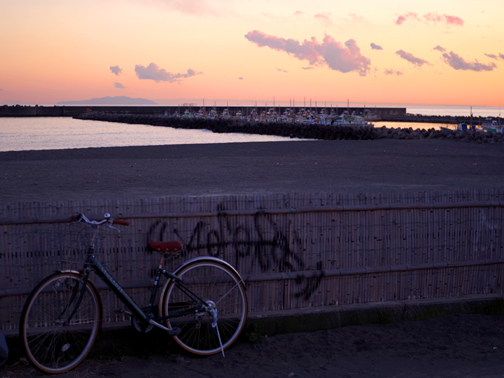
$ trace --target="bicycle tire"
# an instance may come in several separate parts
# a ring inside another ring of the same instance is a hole
[[[22,311],[20,327],[20,336],[23,342],[27,357],[31,364],[38,370],[45,373],[57,374],[66,372],[78,366],[87,356],[93,345],[101,325],[102,306],[99,296],[93,284],[88,280],[81,301],[79,300],[83,283],[83,276],[76,272],[58,272],[49,276],[39,283],[29,296]],[[73,311],[74,313],[69,324],[65,324]]]
[[[226,349],[236,341],[244,326],[246,319],[248,307],[244,283],[238,273],[228,264],[220,259],[212,258],[197,258],[186,263],[175,271],[175,275],[180,279],[184,286],[206,302],[213,301],[218,311],[217,327],[212,327],[213,316],[209,313],[205,312],[167,319],[167,328],[180,328],[180,333],[174,338],[181,347],[192,353],[200,355],[211,355]],[[183,291],[176,280],[172,280],[168,283],[163,300],[163,315],[168,316],[199,305]]]

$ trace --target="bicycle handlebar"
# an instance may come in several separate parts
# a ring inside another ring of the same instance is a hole
[[[113,224],[123,225],[125,226],[129,226],[130,224],[130,222],[125,220],[119,219],[114,219],[113,222]]]
[[[104,214],[104,219],[98,221],[94,220],[90,220],[83,214],[79,214],[71,216],[71,220],[77,222],[81,222],[92,225],[101,225],[107,223],[128,226],[130,225],[130,222],[125,220],[119,219],[113,219],[109,213],[105,213],[107,214]]]

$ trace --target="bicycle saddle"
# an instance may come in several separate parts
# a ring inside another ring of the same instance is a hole
[[[150,241],[149,243],[149,247],[153,250],[163,254],[166,256],[170,254],[176,254],[183,248],[182,244],[178,241],[170,241],[162,242],[154,241]]]

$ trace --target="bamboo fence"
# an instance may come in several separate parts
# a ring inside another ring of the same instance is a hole
[[[246,281],[250,312],[256,313],[324,306],[494,294],[502,294],[503,264],[504,260],[503,221],[504,190],[470,191],[360,194],[310,193],[250,196],[172,197],[144,199],[3,204],[0,209],[0,331],[8,335],[17,332],[21,309],[28,295],[40,280],[58,269],[81,269],[90,230],[83,225],[69,222],[70,216],[77,213],[99,218],[106,212],[131,221],[131,226],[121,228],[121,233],[105,228],[100,235],[98,258],[114,277],[139,304],[147,303],[153,273],[160,256],[147,250],[148,240],[180,240],[185,247],[180,255],[166,262],[166,268],[174,268],[193,256],[210,255],[222,258],[236,267]],[[105,325],[113,326],[128,321],[125,315],[115,313],[114,309],[124,307],[97,277],[92,277],[102,296]]]

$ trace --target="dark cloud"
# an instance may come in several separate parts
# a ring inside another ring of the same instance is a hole
[[[151,63],[150,65],[146,67],[141,65],[135,65],[135,71],[137,75],[140,80],[153,80],[157,82],[163,81],[172,83],[176,82],[180,82],[180,79],[186,78],[202,74],[202,72],[196,72],[189,68],[186,74],[179,73],[175,74],[168,72],[164,69],[160,69],[155,63]]]
[[[447,50],[439,45],[438,45],[432,49],[435,50],[445,53],[443,52],[447,52],[445,51]]]
[[[396,51],[396,54],[400,56],[402,58],[415,65],[416,66],[420,67],[424,65],[424,64],[431,65],[428,61],[418,58],[414,56],[410,53],[406,52],[403,50],[398,50],[400,51]]]
[[[504,54],[500,53],[498,55],[494,54],[487,54],[485,53],[486,56],[495,60],[502,59],[504,60]]]
[[[110,66],[110,68],[111,72],[115,74],[117,76],[118,76],[122,73],[122,69],[118,66]]]
[[[314,69],[314,67],[302,67],[303,70],[310,70]]]
[[[377,50],[382,50],[384,49],[380,46],[374,43],[371,43],[370,45],[372,49]]]
[[[239,77],[238,80],[244,80],[243,77]]]
[[[288,73],[289,72],[283,69],[277,68],[277,70],[284,73]]]
[[[385,70],[384,73],[386,75],[394,75],[401,76],[403,73],[399,71],[391,70]]]
[[[359,48],[353,39],[346,41],[344,45],[336,41],[330,35],[325,35],[322,43],[319,43],[314,36],[309,40],[305,40],[301,43],[293,39],[286,39],[274,36],[268,35],[257,30],[246,33],[245,38],[260,47],[268,47],[275,50],[285,52],[301,60],[308,60],[311,65],[327,65],[332,69],[345,73],[353,71],[357,72],[362,76],[366,76],[370,69],[370,60],[361,54]]]
[[[488,71],[492,71],[497,67],[495,63],[487,64],[479,63],[478,61],[472,62],[467,62],[461,57],[457,54],[452,51],[449,53],[445,53],[442,55],[445,62],[450,66],[456,70],[468,70],[477,72]]]
[[[115,88],[123,89],[125,88],[121,83],[117,82],[115,82],[114,85]]]

